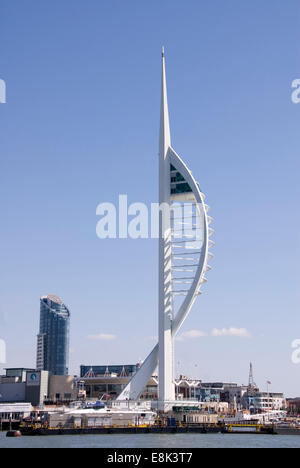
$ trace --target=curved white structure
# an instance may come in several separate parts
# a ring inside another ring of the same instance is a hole
[[[210,238],[214,231],[209,227],[212,220],[208,215],[209,207],[204,203],[205,198],[191,172],[172,148],[171,143],[167,97],[165,64],[164,49],[162,55],[162,87],[159,156],[159,201],[161,209],[159,236],[159,341],[137,372],[118,398],[119,400],[130,399],[134,400],[138,399],[151,376],[159,365],[159,394],[160,408],[164,409],[167,402],[175,401],[174,366],[174,339],[194,303],[196,298],[201,292],[201,285],[206,282],[205,273],[209,270],[208,259],[213,256],[208,250],[213,244]],[[178,302],[181,295],[184,299],[182,303]]]

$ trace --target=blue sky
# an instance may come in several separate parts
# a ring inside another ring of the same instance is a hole
[[[157,240],[101,240],[96,237],[96,206],[103,201],[116,202],[119,194],[128,194],[129,203],[137,201],[149,203],[157,201],[158,143],[160,91],[160,49],[165,44],[172,144],[193,171],[207,197],[216,233],[213,266],[204,295],[198,299],[182,331],[200,330],[209,335],[176,342],[176,371],[207,380],[230,380],[247,383],[249,362],[253,361],[256,381],[264,390],[266,380],[272,380],[272,390],[299,396],[300,367],[291,362],[291,342],[300,336],[299,297],[299,106],[291,102],[291,82],[299,77],[300,6],[298,0],[205,0],[173,1],[69,0],[2,0],[0,7],[0,77],[7,83],[7,105],[0,104],[0,188],[1,192],[0,337],[7,342],[7,366],[32,366],[35,362],[35,349],[39,320],[39,296],[49,293],[60,295],[72,311],[71,370],[78,374],[79,364],[134,363],[146,357],[154,343],[152,336],[157,335]],[[252,337],[211,336],[211,329],[246,328]],[[115,340],[92,340],[87,337],[99,334],[115,334]]]

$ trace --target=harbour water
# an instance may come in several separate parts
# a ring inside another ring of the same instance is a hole
[[[117,435],[89,435],[67,436],[31,437],[10,438],[6,438],[6,432],[0,433],[0,448],[113,448],[166,448],[171,451],[181,448],[300,448],[300,436],[259,435],[219,434],[163,434]]]

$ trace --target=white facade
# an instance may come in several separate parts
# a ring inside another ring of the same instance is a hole
[[[145,361],[117,399],[137,400],[148,382],[158,365],[159,373],[159,390],[158,395],[161,409],[165,409],[169,403],[175,400],[174,368],[174,344],[175,338],[197,297],[201,292],[201,285],[206,282],[205,272],[209,270],[208,259],[213,256],[208,252],[213,243],[209,238],[214,232],[208,227],[212,220],[208,215],[209,207],[204,203],[205,198],[191,172],[171,146],[166,80],[164,49],[162,59],[162,79],[159,154],[159,201],[161,210],[159,236],[159,328],[158,333],[159,341]]]
[[[286,408],[286,401],[283,394],[278,393],[280,394],[269,393],[269,394],[265,392],[266,393],[259,393],[254,396],[252,400],[252,403],[256,411],[263,411],[282,410]]]
[[[2,421],[17,420],[30,416],[30,415],[33,410],[33,409],[30,403],[17,403],[13,404],[0,404],[0,418]]]
[[[174,370],[174,346],[172,334],[173,308],[172,281],[172,251],[171,247],[172,241],[171,216],[169,212],[166,216],[162,213],[160,218],[159,229],[159,313],[158,321],[159,325],[158,335],[159,339],[159,387],[158,394],[159,400],[166,400],[170,401],[175,400]],[[171,142],[167,99],[166,78],[164,52],[162,58],[162,79],[161,102],[160,128],[159,151],[159,203],[161,207],[163,203],[169,207],[171,203],[171,197],[170,184],[171,172],[169,148],[171,147]]]

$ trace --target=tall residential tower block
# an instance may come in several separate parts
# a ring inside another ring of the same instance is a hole
[[[68,375],[69,357],[69,345],[70,323],[70,312],[61,299],[53,295],[47,295],[40,298],[40,331],[37,338],[37,370],[47,370],[53,375]]]

